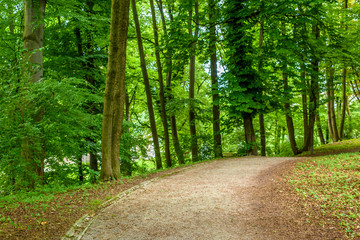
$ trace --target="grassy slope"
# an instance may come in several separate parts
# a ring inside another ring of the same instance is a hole
[[[315,155],[327,155],[319,157],[309,157],[308,160],[298,163],[296,168],[290,173],[287,179],[297,193],[303,198],[303,205],[314,206],[319,210],[322,215],[327,216],[328,221],[333,221],[340,225],[344,232],[344,237],[355,238],[360,237],[360,150],[360,139],[340,142],[321,146],[315,150]],[[335,155],[329,155],[335,153],[348,151],[352,153],[343,153]],[[322,222],[318,222],[319,225],[325,224]]]

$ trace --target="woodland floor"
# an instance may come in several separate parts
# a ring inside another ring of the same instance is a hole
[[[100,212],[99,205],[113,196],[140,183],[158,176],[162,176],[178,170],[173,169],[125,181],[121,184],[112,184],[84,191],[78,190],[60,194],[44,208],[34,210],[33,206],[22,204],[16,208],[0,210],[1,216],[10,217],[16,224],[10,224],[6,222],[0,222],[0,239],[60,239],[75,221],[88,212],[96,217],[82,239],[207,239],[345,239],[345,235],[341,231],[337,225],[329,223],[329,217],[323,216],[319,210],[314,207],[310,208],[304,208],[304,203],[294,192],[285,180],[286,174],[293,169],[295,163],[307,158],[280,158],[246,157],[222,159],[195,165],[189,169],[162,178],[136,190],[112,205]],[[319,221],[325,223],[320,226]]]

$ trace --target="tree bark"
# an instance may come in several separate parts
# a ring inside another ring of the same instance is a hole
[[[334,86],[334,76],[335,70],[330,64],[329,77],[327,81],[327,93],[328,101],[327,105],[328,121],[328,126],[331,138],[332,138],[333,142],[335,142],[339,141],[339,136],[338,132],[337,125],[335,110],[335,105]]]
[[[295,136],[295,130],[293,122],[293,119],[291,115],[290,102],[289,91],[290,93],[290,88],[288,84],[288,79],[286,71],[287,71],[286,59],[283,59],[284,63],[283,67],[283,71],[282,75],[283,79],[283,83],[285,99],[284,108],[285,110],[286,120],[288,132],[290,143],[293,153],[296,155],[300,153],[297,147]],[[282,36],[285,36],[286,32],[285,31],[285,23],[283,20],[282,25]]]
[[[264,114],[260,112],[259,117],[260,132],[261,146],[261,156],[266,156],[266,136],[264,118]],[[264,36],[264,21],[261,21],[260,25],[259,40],[259,61],[258,68],[259,74],[261,77],[262,69],[261,50],[263,44]]]
[[[261,146],[261,156],[266,156],[266,142],[265,127],[264,118],[264,114],[260,113],[262,114],[259,114],[259,120],[260,130]]]
[[[219,96],[218,91],[218,86],[217,65],[216,42],[216,17],[215,0],[209,0],[209,11],[210,33],[210,40],[209,47],[211,52],[210,61],[211,76],[212,84],[212,93],[213,107],[212,111],[213,115],[213,128],[214,148],[214,152],[215,158],[221,157],[223,156],[222,151],[220,121],[220,109],[219,104],[217,101]]]
[[[46,0],[25,0],[24,11],[24,28],[23,37],[24,43],[25,57],[29,62],[32,69],[32,81],[36,82],[40,81],[43,77],[43,51],[42,51],[44,36],[44,18],[45,14]]]
[[[342,83],[342,110],[340,126],[339,131],[339,138],[342,140],[344,136],[344,130],[346,114],[347,102],[347,91],[346,93],[347,85],[346,81],[347,77],[347,70],[344,66],[343,70]]]
[[[311,75],[310,87],[309,116],[309,134],[304,144],[304,150],[313,153],[314,143],[314,128],[317,109],[318,105],[318,101],[317,97],[319,93],[319,80],[318,82],[319,74],[319,62],[318,57],[314,54],[313,58],[315,58],[311,61],[313,73]],[[315,23],[313,27],[313,34],[316,40],[320,37],[320,31],[318,23]]]
[[[345,65],[343,69],[342,80],[342,110],[340,126],[339,133],[339,138],[342,140],[344,136],[344,130],[346,114],[347,102],[347,92],[346,94],[347,86],[346,80],[347,78],[347,69]],[[348,0],[344,0],[344,9],[346,10],[348,7]],[[346,31],[347,29],[347,27],[344,22],[341,23],[345,25],[344,27]],[[345,16],[346,15],[346,11],[344,11]]]
[[[299,149],[297,147],[295,136],[295,130],[293,122],[293,119],[291,115],[290,104],[290,100],[288,95],[288,91],[290,91],[288,84],[288,80],[287,75],[284,71],[283,73],[284,89],[285,95],[286,97],[284,106],[285,110],[286,120],[288,132],[291,148],[294,154],[296,155],[300,153]]]
[[[258,154],[257,150],[257,146],[256,142],[255,133],[252,121],[253,120],[251,116],[249,115],[244,115],[243,118],[244,123],[245,135],[246,144],[248,145],[249,149],[247,150],[247,154],[248,156],[252,155],[257,156]]]
[[[316,123],[318,131],[318,135],[321,143],[322,145],[326,144],[326,140],[325,140],[321,125],[321,122],[319,112],[317,112],[316,117]]]
[[[141,35],[140,25],[136,7],[136,3],[135,0],[131,0],[131,2],[136,31],[140,58],[142,72],[145,88],[145,90],[147,98],[147,104],[150,121],[150,123],[154,145],[155,153],[156,169],[161,169],[162,168],[162,164],[159,143],[158,136],[155,119],[155,114],[154,114],[152,98],[148,74],[146,66],[144,50]]]
[[[82,156],[79,156],[78,159],[78,173],[79,181],[81,182],[85,181],[84,180],[83,165]]]
[[[308,137],[309,131],[308,125],[309,123],[308,114],[307,93],[308,86],[308,82],[306,78],[305,66],[302,62],[301,64],[301,73],[302,91],[302,102],[303,120],[304,138],[304,144]]]
[[[42,50],[44,38],[44,18],[45,14],[46,0],[24,0],[24,29],[23,33],[24,53],[24,59],[28,61],[30,69],[32,82],[35,83],[41,81],[43,77],[43,52]],[[25,159],[25,161],[29,163],[31,171],[35,172],[38,179],[37,180],[43,181],[44,175],[44,161],[46,153],[45,154],[44,144],[40,138],[38,139],[24,139],[22,154]],[[40,109],[34,118],[35,122],[40,122],[43,116],[43,109]],[[40,145],[42,149],[37,149],[36,145]],[[34,186],[34,180],[30,185]]]
[[[126,60],[126,54],[127,36],[129,21],[129,0],[113,0],[111,8],[111,19],[110,36],[109,53],[107,75],[105,90],[103,116],[102,139],[102,166],[99,179],[104,180],[118,179],[121,177],[120,168],[120,142],[124,111],[125,95],[125,82]]]
[[[153,28],[154,34],[155,46],[156,50],[155,51],[157,67],[158,71],[159,85],[159,94],[161,110],[161,117],[163,125],[164,130],[165,150],[165,155],[167,167],[171,167],[172,165],[170,153],[170,152],[169,129],[167,119],[166,105],[165,98],[164,90],[163,75],[162,65],[161,62],[159,48],[159,44],[158,29],[156,19],[154,4],[153,0],[150,0]]]
[[[195,113],[192,101],[195,95],[195,72],[196,54],[197,40],[198,34],[199,16],[198,9],[199,5],[198,0],[195,0],[195,17],[196,29],[194,35],[192,29],[193,14],[192,5],[189,14],[189,35],[195,39],[191,45],[190,54],[190,60],[189,77],[190,81],[189,86],[189,98],[191,102],[190,105],[189,117],[190,129],[191,143],[192,161],[194,162],[198,161],[198,147],[196,129],[196,120]],[[189,1],[192,3],[192,0]]]

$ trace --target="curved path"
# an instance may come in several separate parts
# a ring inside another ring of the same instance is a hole
[[[232,239],[272,239],[268,235],[264,236],[262,229],[258,229],[256,225],[249,226],[246,222],[257,216],[251,216],[251,206],[255,201],[251,196],[251,188],[258,184],[256,178],[262,171],[282,162],[293,160],[289,158],[245,157],[214,161],[198,165],[174,175],[166,177],[140,188],[104,210],[96,219],[88,229],[82,239],[89,240],[137,239],[141,240],[146,239],[191,239],[204,240],[217,239],[221,240]]]

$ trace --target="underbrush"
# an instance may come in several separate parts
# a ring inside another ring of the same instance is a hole
[[[304,204],[311,205],[320,210],[324,216],[328,216],[328,220],[334,219],[342,228],[347,236],[352,238],[356,238],[360,237],[360,185],[360,153],[349,153],[315,158],[307,160],[298,164],[297,166],[288,178],[294,189],[304,200]],[[354,140],[347,143],[340,144],[336,144],[331,148],[336,149],[342,148],[345,145],[353,144]],[[319,222],[320,226],[323,223]]]

